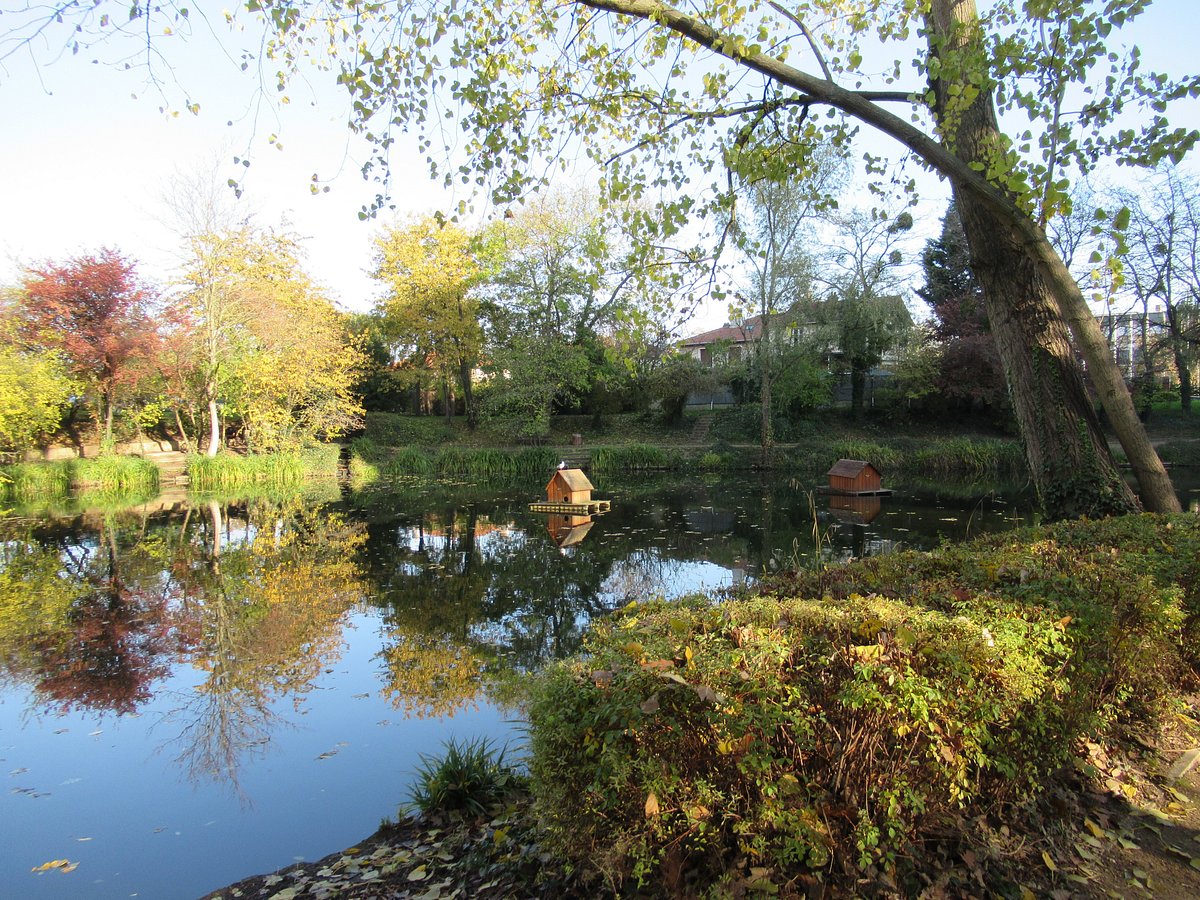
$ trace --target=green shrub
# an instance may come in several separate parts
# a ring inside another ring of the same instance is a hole
[[[505,762],[505,748],[496,749],[487,738],[461,742],[451,739],[445,743],[443,756],[437,758],[422,756],[412,793],[412,805],[425,814],[436,813],[466,814],[476,816],[485,815],[498,802],[523,785],[524,781],[514,768]]]
[[[415,416],[381,412],[367,412],[365,419],[365,436],[380,445],[394,447],[415,445],[420,446],[431,446],[455,440],[456,430],[452,425],[448,425],[443,418],[428,416]]]
[[[604,874],[614,889],[669,883],[673,873],[687,872],[696,882],[737,896],[756,877],[762,889],[776,889],[815,870],[850,892],[869,871],[889,871],[907,892],[911,865],[940,834],[966,835],[997,803],[1024,802],[1037,794],[1083,736],[1112,736],[1152,720],[1181,679],[1182,604],[1194,603],[1199,527],[1191,516],[1035,529],[924,554],[902,553],[773,581],[764,595],[714,605],[707,598],[632,606],[593,627],[583,658],[555,666],[537,680],[530,707],[533,790],[558,852],[584,870]]]

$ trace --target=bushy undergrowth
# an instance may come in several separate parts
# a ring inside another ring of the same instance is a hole
[[[219,490],[254,484],[293,485],[313,477],[331,477],[336,476],[340,449],[337,445],[322,445],[304,450],[245,456],[223,453],[213,457],[194,455],[188,457],[187,472],[192,490],[201,491]]]
[[[760,596],[717,604],[706,599],[632,606],[593,628],[584,658],[556,666],[539,679],[530,708],[534,792],[560,852],[581,869],[604,875],[614,888],[690,893],[704,886],[717,895],[800,889],[815,878],[856,893],[882,877],[904,886],[924,857],[927,845],[950,833],[970,843],[971,825],[990,811],[1034,797],[1083,736],[1117,737],[1126,725],[1150,722],[1182,680],[1185,659],[1195,660],[1200,527],[1193,516],[1142,517],[1021,531],[927,554],[903,553],[773,581]]]
[[[436,445],[454,440],[457,433],[453,426],[447,424],[443,418],[430,416],[417,416],[380,412],[367,412],[365,419],[365,435],[380,445],[391,446],[417,445],[422,446]]]
[[[71,491],[103,493],[115,497],[150,497],[158,490],[159,470],[153,463],[139,457],[107,455],[94,458],[16,464],[3,469],[4,478],[0,480],[0,497],[19,501],[42,500],[66,497]]]

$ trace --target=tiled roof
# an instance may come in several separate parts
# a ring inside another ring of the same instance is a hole
[[[753,340],[760,326],[761,316],[749,317],[741,326],[728,325],[686,338],[680,342],[681,346],[707,345],[721,341],[730,341],[734,343],[743,343]]]

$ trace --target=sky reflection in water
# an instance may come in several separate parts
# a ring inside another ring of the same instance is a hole
[[[615,509],[586,523],[529,514],[529,489],[439,484],[353,494],[190,503],[112,513],[23,514],[0,521],[0,803],[6,846],[0,866],[0,896],[191,898],[245,876],[334,852],[368,835],[403,802],[421,754],[436,754],[445,738],[483,736],[520,744],[518,714],[495,700],[525,673],[576,650],[589,619],[635,599],[733,587],[775,565],[808,564],[816,544],[826,561],[903,546],[923,547],[1020,522],[1029,499],[1004,501],[985,486],[901,494],[861,509],[830,509],[827,498],[816,497],[816,533],[806,483],[678,476],[662,479],[593,479]],[[78,869],[32,874],[30,869],[52,859],[69,859]]]

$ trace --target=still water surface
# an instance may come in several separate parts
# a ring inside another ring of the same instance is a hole
[[[195,498],[118,512],[23,511],[0,521],[0,818],[4,825],[0,897],[193,898],[240,878],[339,850],[368,835],[403,802],[422,754],[436,754],[446,738],[486,737],[520,746],[519,713],[496,702],[486,684],[514,679],[576,649],[589,619],[632,599],[737,586],[773,566],[810,560],[815,548],[828,560],[936,544],[1027,522],[1032,500],[1018,489],[903,485],[895,497],[851,504],[808,495],[809,484],[742,478],[665,478],[597,478],[598,495],[614,499],[613,511],[590,520],[529,514],[530,489],[443,483],[341,495],[330,485],[303,496],[230,501]],[[62,858],[78,868],[33,874],[33,867]]]

